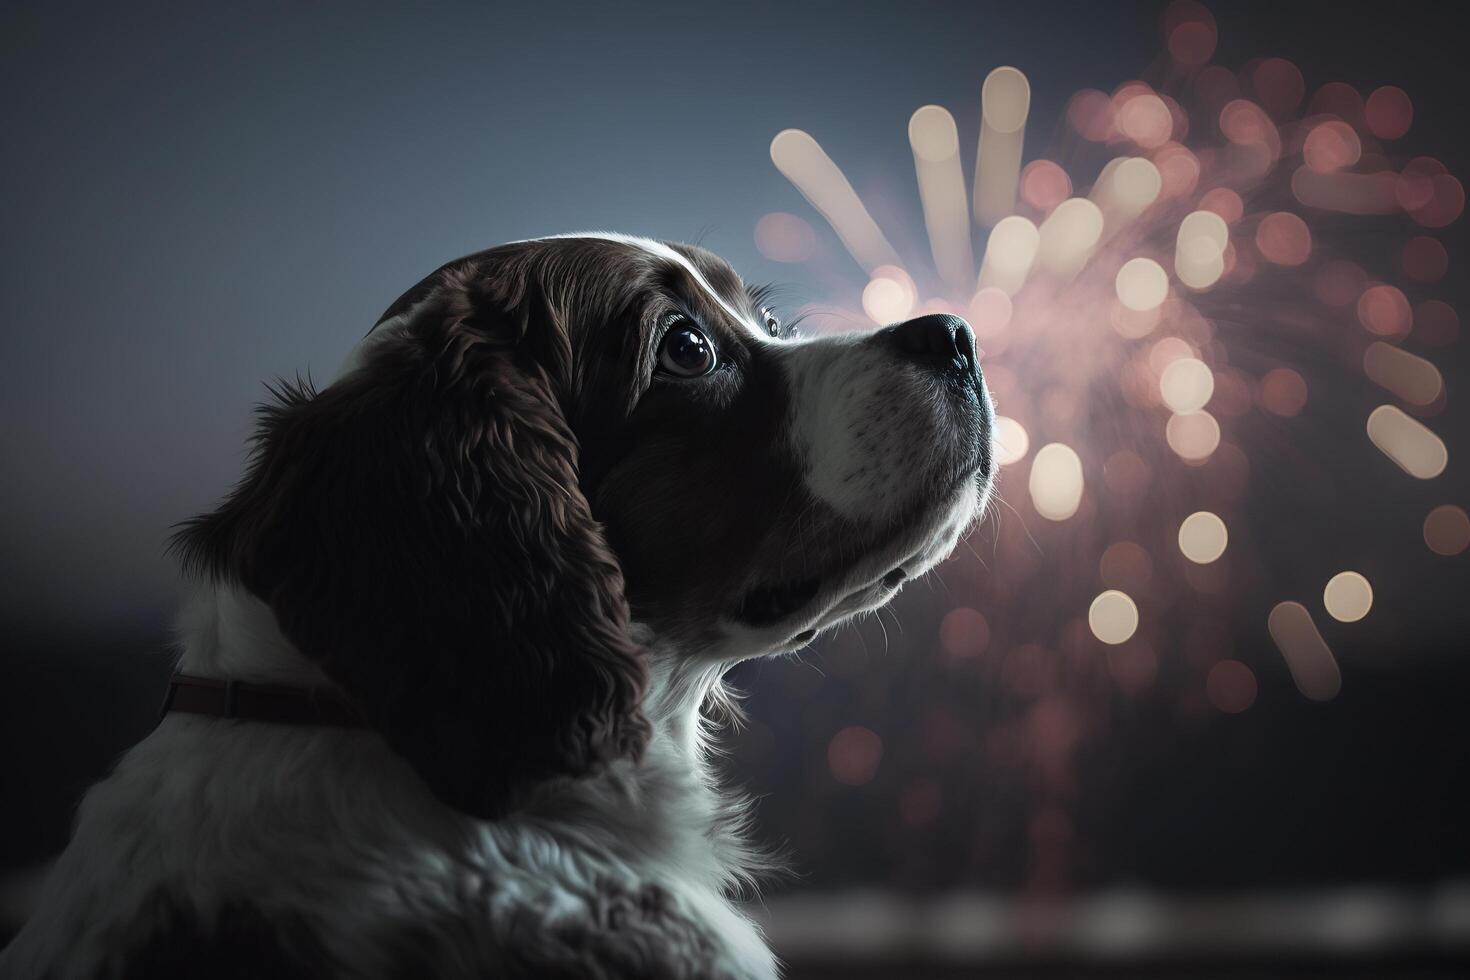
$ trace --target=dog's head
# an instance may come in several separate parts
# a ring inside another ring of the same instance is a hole
[[[327,672],[446,801],[476,815],[499,813],[521,787],[552,775],[583,775],[610,759],[639,753],[650,729],[640,710],[648,656],[632,639],[631,622],[664,655],[717,663],[801,647],[818,630],[886,602],[903,582],[946,556],[983,503],[991,479],[990,412],[969,328],[956,317],[930,316],[868,334],[798,340],[728,266],[701,248],[590,234],[510,244],[449,263],[395,301],[336,381],[321,390],[284,385],[261,411],[254,458],[244,479],[217,510],[186,523],[178,542],[192,567],[237,582],[271,606],[286,637]]]

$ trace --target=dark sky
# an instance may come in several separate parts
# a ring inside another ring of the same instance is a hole
[[[751,242],[753,220],[766,210],[806,210],[770,163],[766,149],[774,133],[792,124],[816,131],[859,183],[890,167],[912,183],[904,132],[910,111],[927,100],[974,108],[986,66],[1011,61],[1034,67],[1038,107],[1054,113],[1064,93],[1144,59],[1153,39],[1129,8],[958,3],[721,5],[639,4],[292,5],[281,4],[11,6],[0,21],[0,112],[5,134],[0,316],[7,381],[0,395],[7,477],[3,485],[0,614],[68,632],[156,619],[172,603],[173,573],[160,552],[168,524],[205,507],[238,475],[249,413],[265,379],[301,370],[325,377],[397,293],[446,259],[506,240],[597,227],[706,243],[756,279],[792,274],[761,261]]]
[[[0,8],[0,357],[6,382],[0,388],[0,611],[11,681],[43,684],[38,704],[60,703],[55,685],[91,684],[91,722],[70,735],[60,783],[38,798],[31,827],[62,825],[66,796],[143,724],[147,692],[125,655],[159,645],[177,586],[162,547],[170,524],[208,507],[240,474],[251,406],[263,396],[262,380],[299,371],[328,379],[352,344],[401,290],[447,259],[502,241],[581,229],[611,229],[670,239],[700,239],[752,279],[792,282],[797,297],[817,292],[801,268],[768,263],[753,248],[752,223],[765,211],[812,212],[771,165],[766,148],[775,132],[793,125],[813,132],[859,188],[895,188],[903,214],[919,215],[905,128],[915,106],[935,101],[954,111],[970,168],[982,77],[999,63],[1020,66],[1033,82],[1031,133],[1044,142],[1070,93],[1138,76],[1159,52],[1158,3],[821,2],[774,4],[49,4]],[[1342,77],[1362,88],[1396,83],[1415,94],[1417,150],[1468,170],[1462,34],[1448,4],[1217,3],[1223,64],[1279,54],[1300,64],[1310,85]],[[1463,256],[1464,232],[1447,235],[1453,263]],[[1444,658],[1459,638],[1440,635],[1433,655]],[[921,240],[916,226],[895,230],[895,240]],[[116,683],[116,701],[95,693]]]

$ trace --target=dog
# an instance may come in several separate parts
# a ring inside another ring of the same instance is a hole
[[[880,606],[947,555],[985,508],[992,482],[991,412],[970,327],[954,315],[932,314],[871,332],[801,338],[725,263],[704,249],[613,234],[581,234],[505,244],[446,264],[395,301],[327,387],[281,381],[261,408],[247,473],[217,508],[180,526],[174,545],[193,586],[178,619],[179,670],[163,720],[81,802],[72,841],[47,879],[35,913],[0,959],[3,977],[507,977],[772,978],[780,966],[738,901],[766,862],[747,841],[745,803],[721,787],[707,757],[728,668],[746,658],[798,652],[821,631]]]

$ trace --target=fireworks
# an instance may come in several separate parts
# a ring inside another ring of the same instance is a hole
[[[1433,234],[1460,217],[1464,189],[1440,162],[1401,151],[1414,117],[1409,94],[1388,86],[1366,96],[1338,81],[1309,90],[1298,68],[1282,58],[1258,60],[1237,71],[1209,63],[1219,34],[1205,8],[1183,0],[1168,7],[1163,24],[1168,56],[1160,78],[1076,93],[1066,104],[1061,138],[1041,157],[1021,165],[1031,92],[1017,68],[996,68],[983,83],[976,171],[967,202],[958,128],[948,109],[930,104],[914,112],[908,133],[933,265],[905,264],[837,166],[807,132],[784,130],[770,145],[774,164],[827,220],[867,277],[861,287],[828,296],[826,329],[867,329],[935,310],[964,314],[974,327],[999,415],[994,435],[1004,501],[984,532],[943,569],[934,646],[944,669],[974,672],[992,713],[975,737],[987,767],[1020,767],[1036,793],[1029,879],[1042,888],[1059,877],[1068,834],[1035,830],[1066,824],[1079,746],[1108,714],[1106,693],[1124,700],[1169,686],[1180,704],[1239,715],[1255,703],[1260,662],[1252,646],[1234,642],[1241,598],[1275,583],[1268,569],[1283,556],[1299,569],[1312,560],[1305,524],[1289,546],[1250,525],[1244,502],[1253,484],[1304,515],[1333,482],[1321,460],[1325,440],[1369,442],[1413,480],[1435,480],[1447,466],[1448,449],[1433,427],[1446,405],[1444,380],[1431,357],[1457,339],[1456,311],[1427,292],[1448,270],[1448,254]],[[1361,572],[1328,566],[1324,547],[1317,595],[1277,596],[1255,635],[1271,638],[1302,697],[1330,701],[1343,686],[1342,672],[1312,610],[1352,629],[1373,608],[1373,586]],[[815,256],[812,228],[796,215],[762,217],[756,244],[772,260]],[[1470,516],[1448,503],[1422,518],[1423,543],[1436,555],[1458,555],[1470,547]],[[852,784],[879,752],[848,730],[832,743],[834,779]],[[922,745],[950,745],[955,716],[936,706]],[[1315,399],[1332,406],[1330,435],[1308,407]]]
[[[1363,375],[1321,380],[1324,385],[1371,382],[1402,404],[1384,403],[1365,420],[1368,439],[1411,477],[1431,480],[1446,468],[1448,449],[1424,421],[1444,408],[1444,380],[1432,361],[1397,346],[1421,315],[1446,343],[1457,329],[1453,311],[1431,299],[1415,310],[1393,279],[1432,284],[1446,273],[1448,257],[1436,238],[1416,233],[1399,250],[1402,269],[1369,270],[1344,257],[1335,240],[1345,215],[1377,221],[1393,234],[1410,222],[1430,231],[1456,220],[1464,206],[1463,187],[1439,162],[1422,157],[1396,162],[1394,141],[1408,133],[1414,114],[1408,93],[1386,86],[1364,98],[1343,82],[1324,84],[1309,96],[1299,69],[1279,57],[1253,62],[1238,74],[1209,63],[1218,34],[1209,11],[1188,0],[1171,5],[1163,19],[1170,66],[1158,85],[1129,80],[1109,93],[1078,92],[1066,106],[1067,138],[1052,158],[1020,166],[1031,92],[1025,76],[1013,67],[998,68],[986,78],[971,207],[967,206],[956,122],[945,108],[931,104],[914,112],[908,129],[934,270],[906,268],[838,168],[807,133],[787,129],[770,146],[773,162],[826,218],[869,277],[860,306],[873,326],[940,309],[967,315],[976,329],[999,412],[995,439],[1012,497],[1025,470],[1021,517],[1071,524],[1069,541],[1049,554],[1024,556],[1025,538],[999,533],[996,565],[1007,579],[1053,574],[1075,584],[1075,568],[1098,569],[1091,603],[1072,596],[1098,642],[1122,645],[1139,629],[1156,638],[1162,617],[1190,596],[1120,572],[1117,548],[1138,548],[1136,565],[1195,567],[1189,581],[1196,592],[1220,593],[1251,564],[1223,560],[1250,537],[1236,506],[1249,480],[1253,413],[1291,420],[1311,398],[1305,375],[1351,351]],[[1321,698],[1337,691],[1337,668],[1305,605],[1284,603],[1273,612],[1271,632],[1305,695]],[[1345,571],[1327,585],[1325,609],[1344,623],[1366,616],[1372,588],[1361,574]],[[1066,629],[1039,636],[1001,604],[981,604],[994,640],[1067,646]],[[1133,543],[1153,514],[1191,504],[1177,519],[1177,555]],[[1426,519],[1425,541],[1442,553],[1460,541],[1455,507]],[[1071,195],[1100,154],[1104,159],[1087,192]],[[985,235],[977,277],[971,238]],[[916,280],[934,283],[937,294],[921,300]],[[778,260],[783,244],[761,245]]]

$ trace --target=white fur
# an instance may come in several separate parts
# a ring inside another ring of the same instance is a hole
[[[649,883],[663,887],[681,912],[705,926],[720,945],[712,975],[774,978],[776,965],[756,927],[725,895],[745,881],[756,862],[739,835],[740,813],[719,794],[707,765],[699,711],[724,669],[697,665],[655,648],[653,675],[645,706],[655,731],[640,765],[620,761],[598,778],[553,782],[523,810],[496,822],[469,819],[443,805],[376,733],[325,727],[240,722],[175,713],[123,757],[112,775],[91,789],[81,805],[73,841],[48,878],[36,914],[0,958],[0,976],[93,977],[105,966],[122,938],[146,934],[148,899],[163,887],[207,909],[230,894],[247,896],[264,911],[300,912],[315,926],[328,948],[356,976],[380,976],[392,966],[383,938],[403,923],[440,924],[444,944],[470,944],[465,960],[511,941],[508,929],[546,928],[588,917],[597,882],[619,882],[632,892]],[[236,589],[209,587],[188,602],[179,620],[182,671],[289,684],[320,682],[317,671],[282,638],[266,605]]]

